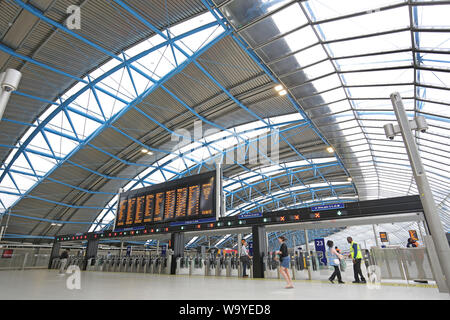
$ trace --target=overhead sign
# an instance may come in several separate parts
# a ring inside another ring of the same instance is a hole
[[[413,239],[411,240],[417,241],[419,240],[417,235],[417,231],[415,230],[409,230],[410,239],[411,238]]]
[[[335,204],[331,204],[316,206],[312,206],[311,209],[313,211],[333,210],[337,209],[341,209],[345,208],[345,204],[343,203],[339,203]]]
[[[216,172],[212,171],[205,173],[196,175],[126,192],[119,195],[117,215],[115,222],[115,230],[137,230],[136,227],[179,221],[194,220],[212,217],[216,217],[216,194],[215,190],[216,186]]]
[[[260,212],[256,212],[254,213],[243,213],[238,215],[238,219],[242,219],[257,218],[261,217],[264,215]]]
[[[381,242],[389,242],[387,234],[387,232],[381,232],[379,233],[380,235]]]
[[[216,222],[216,218],[209,218],[207,219],[201,219],[186,221],[178,222],[174,222],[170,223],[170,226],[177,226],[188,225],[193,224],[206,223]]]

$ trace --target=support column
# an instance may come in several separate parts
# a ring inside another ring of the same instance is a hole
[[[310,258],[309,261],[309,266],[307,266],[308,274],[309,281],[310,280],[312,280],[312,275],[311,271],[312,263],[312,257],[310,253],[309,242],[308,231],[306,228],[304,231],[305,235],[306,249],[306,256],[305,258],[309,257]],[[308,263],[308,260],[306,260],[307,261]]]
[[[238,234],[237,236],[238,254],[238,256],[237,254],[239,260],[238,267],[238,276],[241,277],[243,273],[242,267],[240,259],[242,250],[242,242],[243,236],[242,234]]]
[[[170,271],[172,275],[175,275],[176,273],[177,258],[182,257],[183,257],[185,244],[184,233],[173,233],[171,236],[171,246],[170,248],[173,252],[171,264]]]
[[[265,226],[252,226],[253,252],[253,278],[264,278],[264,258],[267,253],[266,240],[266,230]]]
[[[86,249],[86,252],[82,267],[82,270],[86,270],[87,269],[88,261],[89,259],[98,257],[97,256],[97,253],[98,249],[99,239],[93,239],[88,241]]]
[[[54,259],[59,257],[59,252],[61,248],[61,243],[59,242],[54,241],[53,244],[52,250],[51,250],[49,262],[48,269],[51,269],[52,264]]]
[[[380,248],[381,246],[379,244],[377,233],[376,227],[375,225],[371,225],[373,226],[374,237],[375,237],[376,246]]]

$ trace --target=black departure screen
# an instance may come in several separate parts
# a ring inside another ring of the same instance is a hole
[[[186,209],[188,194],[188,188],[187,187],[183,188],[177,189],[177,196],[176,213],[176,217],[177,219],[181,219],[185,218],[186,214]]]
[[[201,185],[200,209],[200,211],[201,216],[209,216],[213,214],[213,208],[214,204],[213,201],[213,197],[215,188],[214,187],[214,183],[215,179],[214,178],[210,178],[208,182]]]
[[[164,221],[167,221],[173,219],[174,217],[176,202],[176,190],[170,190],[166,192],[165,199],[165,208]]]
[[[150,194],[146,196],[146,201],[144,215],[144,223],[151,223],[153,222],[154,206],[154,198],[155,198],[154,194]]]
[[[129,200],[125,197],[126,198],[121,198],[119,202],[119,208],[116,221],[116,226],[123,226],[124,224],[127,213],[128,201]]]
[[[136,198],[134,197],[129,199],[128,200],[128,204],[126,220],[126,225],[129,226],[133,224],[134,222],[135,213],[136,207]]]
[[[134,224],[142,224],[143,220],[144,213],[145,207],[145,195],[142,195],[137,197],[136,212],[134,222]]]
[[[165,193],[163,192],[159,193],[157,193],[155,197],[155,206],[153,222],[160,222],[163,220],[164,208]]]
[[[163,183],[125,192],[120,195],[116,223],[116,228],[132,227],[160,223],[176,221],[182,221],[202,218],[215,217],[216,211],[216,173],[212,171]]]
[[[194,217],[198,215],[199,213],[199,205],[200,191],[200,187],[199,185],[196,185],[189,187],[189,193],[187,215],[189,217]]]

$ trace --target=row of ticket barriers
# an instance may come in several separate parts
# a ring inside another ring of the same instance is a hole
[[[121,257],[119,256],[99,256],[89,259],[85,262],[83,257],[79,257],[75,256],[69,257],[66,268],[74,264],[82,269],[86,263],[86,271],[111,272],[147,273],[154,274],[171,274],[172,255],[170,251],[164,254],[158,253],[153,253],[149,255],[137,255]],[[211,253],[203,254],[186,252],[184,256],[175,259],[176,266],[175,273],[179,275],[193,275],[212,276],[239,277],[243,275],[243,262],[237,255],[231,254],[215,254]],[[294,279],[300,279],[305,278],[305,271],[309,268],[313,271],[317,271],[322,267],[319,262],[319,258],[315,252],[309,254],[298,252],[291,256],[291,265],[290,269],[291,275]],[[265,278],[280,278],[279,267],[279,261],[274,253],[269,253],[267,256],[263,257],[264,265]],[[251,259],[247,266],[247,273],[249,277],[253,277],[253,267]],[[52,263],[52,269],[60,269],[60,263],[59,259],[54,259]]]

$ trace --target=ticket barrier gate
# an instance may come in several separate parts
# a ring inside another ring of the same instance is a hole
[[[147,259],[145,256],[142,256],[138,261],[136,267],[135,272],[140,273],[146,273],[147,263],[148,260]]]
[[[294,255],[292,262],[291,260],[292,265],[292,269],[293,277],[294,280],[305,279],[307,278],[307,270],[308,266],[307,264],[307,260],[303,252],[298,252],[300,253]]]
[[[233,255],[232,256],[228,254],[227,255],[225,260],[226,262],[226,276],[229,277],[238,277],[239,275],[239,260],[237,256]]]
[[[96,264],[97,264],[99,259],[93,258],[89,258],[87,262],[86,269],[86,271],[95,271],[96,269]]]
[[[205,275],[208,276],[215,276],[217,272],[216,269],[217,269],[217,265],[218,263],[217,258],[214,254],[210,254],[206,259],[206,271]]]
[[[216,257],[216,264],[215,275],[218,276],[226,276],[227,274],[227,267],[225,258],[223,255],[219,255],[221,256]]]
[[[275,259],[275,254],[270,253],[265,257],[263,258],[264,264],[264,276],[265,278],[274,279],[278,279],[280,278],[279,269],[279,263],[280,262]]]
[[[176,274],[183,275],[190,275],[191,273],[191,267],[192,265],[190,257],[186,256],[182,256],[184,257],[178,257],[176,261],[177,265],[176,266]]]
[[[202,256],[201,255],[197,255],[191,259],[191,275],[206,275],[206,264]]]

